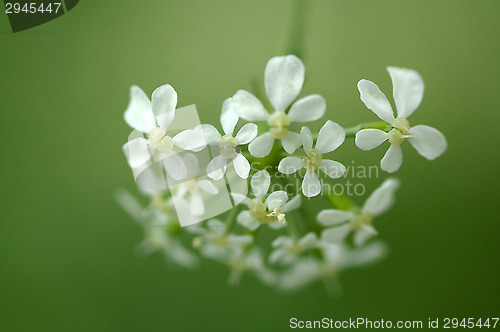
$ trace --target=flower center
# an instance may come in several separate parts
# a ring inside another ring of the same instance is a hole
[[[310,150],[306,151],[306,156],[303,158],[302,163],[303,167],[310,171],[314,171],[316,168],[322,164],[322,152],[317,149],[308,149]]]
[[[258,198],[254,198],[248,203],[249,211],[251,216],[262,224],[267,224],[271,223],[275,221],[279,221],[283,223],[286,221],[286,217],[284,213],[283,214],[279,208],[274,209],[272,212],[269,212],[266,206],[262,200]]]
[[[149,144],[151,148],[156,149],[160,152],[164,153],[168,153],[172,151],[174,144],[173,140],[170,136],[166,135],[166,131],[161,128],[156,128],[150,131],[148,138],[149,138]]]
[[[290,118],[285,112],[281,111],[275,111],[268,117],[267,122],[270,127],[269,131],[273,138],[277,139],[281,139],[287,137],[289,132],[288,127],[290,126],[291,122]]]
[[[291,254],[295,255],[299,255],[305,252],[307,249],[306,247],[300,244],[296,243],[292,245],[286,248]]]
[[[193,194],[197,194],[199,191],[199,187],[198,182],[192,179],[183,183],[189,193]]]
[[[406,118],[399,117],[397,118],[396,118],[392,124],[393,127],[398,129],[403,135],[410,135],[410,130],[411,128],[409,122]]]
[[[358,230],[362,228],[363,226],[367,226],[371,224],[373,220],[373,214],[372,214],[368,212],[365,212],[355,216],[351,219],[349,223],[350,227],[354,230]]]
[[[225,248],[229,246],[229,241],[225,235],[214,235],[212,239],[213,243],[220,247],[224,247]]]
[[[402,134],[398,129],[393,128],[388,134],[388,139],[390,143],[390,144],[398,146],[402,145],[405,140],[405,139]]]
[[[218,145],[220,150],[220,154],[223,158],[228,159],[232,159],[236,157],[237,153],[236,148],[238,144],[237,140],[231,135],[224,135],[219,141]]]

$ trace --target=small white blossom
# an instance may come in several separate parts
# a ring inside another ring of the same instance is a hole
[[[207,145],[202,132],[190,129],[183,131],[172,137],[168,135],[167,131],[174,118],[177,101],[177,94],[173,87],[167,84],[161,86],[154,90],[150,101],[146,94],[137,86],[132,86],[130,92],[130,102],[124,114],[125,121],[134,129],[147,135],[148,139],[141,136],[131,140],[124,145],[124,149],[130,166],[134,168],[140,167],[150,160],[153,152],[158,155],[157,160],[164,160],[164,165],[169,175],[174,179],[179,180],[184,178],[186,174],[186,169],[180,157],[172,151],[175,146],[185,150],[200,151]]]
[[[444,135],[434,128],[423,125],[411,127],[407,119],[419,106],[423,97],[424,85],[422,78],[416,71],[402,68],[388,67],[389,73],[392,79],[394,99],[397,111],[397,118],[394,118],[393,110],[388,100],[375,83],[364,79],[359,81],[358,86],[362,102],[381,119],[391,125],[392,129],[388,133],[378,129],[362,129],[356,135],[355,143],[361,150],[370,150],[380,145],[387,140],[391,145],[381,161],[381,168],[390,173],[395,172],[400,168],[403,158],[401,146],[406,139],[413,145],[417,152],[429,160],[433,160],[445,152],[447,145]]]
[[[189,197],[189,204],[188,204],[190,213],[194,216],[202,216],[205,212],[205,205],[201,193],[204,192],[210,195],[217,195],[219,191],[212,182],[206,179],[198,179],[199,166],[198,159],[193,154],[189,153],[182,158],[187,169],[187,174],[183,182],[178,185],[176,195],[175,193],[176,198],[182,198]]]
[[[340,285],[338,281],[339,274],[346,269],[370,265],[378,261],[384,257],[386,253],[386,247],[381,243],[373,243],[367,246],[361,248],[351,249],[346,246],[339,244],[333,244],[324,242],[320,242],[318,246],[322,254],[322,258],[309,257],[305,257],[298,260],[287,270],[281,273],[277,278],[276,283],[276,287],[283,291],[297,291],[319,280],[323,280],[328,291],[332,294],[340,290]]]
[[[233,252],[241,252],[245,246],[250,245],[253,241],[253,237],[250,235],[237,235],[226,232],[226,225],[221,221],[217,219],[212,219],[207,222],[207,227],[205,228],[195,225],[186,227],[193,233],[201,235],[193,239],[193,246],[200,249],[201,254],[208,258],[210,258],[224,262],[228,261],[233,254]]]
[[[116,198],[118,202],[127,213],[143,228],[144,234],[144,239],[137,247],[138,252],[143,255],[149,255],[157,251],[161,252],[168,263],[173,263],[188,268],[193,268],[197,266],[199,260],[189,250],[185,248],[179,238],[175,235],[179,229],[178,221],[169,217],[169,211],[156,210],[158,202],[153,199],[152,209],[144,209],[134,196],[124,190],[117,193]],[[171,202],[164,202],[165,206],[172,206]]]
[[[272,242],[272,247],[275,248],[270,254],[269,259],[269,263],[273,264],[288,265],[294,263],[298,258],[309,250],[318,246],[319,242],[318,238],[315,233],[310,232],[305,235],[301,238],[296,240],[288,236],[281,236],[276,239]]]
[[[303,168],[307,169],[302,184],[302,192],[307,197],[317,196],[320,192],[321,188],[320,182],[316,173],[316,169],[320,170],[330,177],[335,179],[344,175],[346,169],[344,165],[333,160],[323,159],[323,154],[331,152],[338,148],[344,142],[345,136],[345,132],[343,128],[332,121],[328,120],[319,132],[315,148],[313,148],[313,137],[310,129],[306,127],[302,127],[301,134],[302,143],[305,153],[305,158],[293,157],[286,157],[278,164],[278,170],[284,174],[292,174]]]
[[[247,159],[240,152],[239,146],[247,144],[253,140],[257,136],[258,130],[257,124],[249,123],[245,124],[234,137],[233,134],[234,130],[239,118],[232,108],[232,101],[230,97],[224,101],[220,120],[224,133],[223,137],[214,126],[207,124],[200,125],[209,145],[214,145],[219,147],[220,154],[210,161],[206,170],[208,176],[215,180],[220,180],[225,174],[228,161],[232,161],[235,170],[239,177],[243,179],[247,179],[250,171],[250,165]]]
[[[251,186],[254,197],[253,199],[237,194],[232,194],[235,199],[237,204],[242,203],[247,205],[249,210],[240,212],[237,218],[238,223],[251,230],[256,230],[262,224],[268,224],[274,229],[283,227],[286,220],[286,213],[300,207],[301,203],[300,195],[298,195],[291,200],[287,202],[288,196],[285,191],[277,191],[273,192],[264,200],[270,186],[271,178],[267,171],[263,170],[255,173],[251,180]]]
[[[268,62],[265,69],[265,92],[274,110],[271,114],[265,109],[260,100],[250,93],[244,90],[240,90],[233,96],[234,106],[240,117],[248,121],[267,121],[270,130],[256,138],[249,146],[249,152],[254,156],[260,158],[269,154],[276,139],[280,139],[284,150],[291,154],[301,145],[299,134],[289,130],[290,125],[294,122],[306,122],[318,120],[324,115],[326,108],[326,103],[323,97],[317,94],[304,97],[292,104],[301,91],[304,81],[305,70],[304,65],[300,59],[294,55],[272,57]],[[288,113],[285,112],[290,107]]]
[[[371,224],[374,218],[388,210],[393,204],[395,199],[394,195],[395,191],[399,186],[399,181],[394,178],[389,178],[370,195],[359,212],[346,211],[334,209],[323,210],[318,214],[317,219],[320,224],[326,227],[332,227],[325,229],[322,233],[322,239],[331,242],[342,242],[351,231],[355,231],[354,238],[354,243],[359,246],[363,244],[368,239],[377,233]]]
[[[229,284],[233,286],[238,285],[243,274],[252,274],[258,278],[263,283],[269,286],[273,286],[275,284],[276,276],[265,264],[262,252],[256,247],[255,247],[247,251],[233,251],[231,256],[227,262],[231,270],[229,278]]]

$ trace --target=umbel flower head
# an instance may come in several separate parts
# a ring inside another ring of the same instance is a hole
[[[424,158],[432,160],[443,154],[447,147],[447,143],[443,134],[436,129],[425,125],[418,125],[411,128],[408,118],[419,106],[423,97],[424,84],[420,75],[415,70],[392,67],[387,68],[392,79],[394,99],[397,111],[397,117],[395,118],[390,103],[375,83],[364,79],[357,82],[362,102],[381,119],[389,124],[392,128],[388,133],[378,129],[362,129],[356,135],[355,143],[361,150],[370,150],[380,145],[387,140],[391,145],[381,161],[381,168],[390,173],[395,172],[400,168],[403,158],[401,146],[407,139]]]
[[[322,239],[331,242],[342,242],[351,231],[355,231],[354,242],[358,246],[363,244],[368,239],[377,233],[372,224],[374,218],[388,210],[394,204],[394,195],[395,191],[399,186],[399,181],[394,178],[389,178],[369,196],[360,210],[354,211],[346,211],[334,209],[323,210],[318,214],[317,219],[320,224],[328,228],[322,232]]]
[[[202,132],[190,129],[184,131],[172,137],[168,135],[168,128],[174,119],[177,102],[177,93],[171,85],[167,84],[161,86],[154,90],[150,101],[146,94],[137,86],[132,86],[130,92],[130,102],[124,114],[125,122],[137,131],[147,134],[148,138],[140,137],[134,139],[126,143],[123,147],[128,159],[129,165],[133,168],[140,167],[150,160],[153,153],[157,155],[157,160],[165,160],[164,165],[168,174],[173,178],[177,180],[183,179],[186,175],[187,170],[181,158],[173,152],[175,146],[185,150],[200,151],[206,147],[205,139]]]
[[[239,90],[233,97],[234,108],[241,118],[250,121],[266,121],[270,129],[255,139],[248,147],[250,153],[255,157],[259,158],[267,156],[270,152],[275,140],[280,140],[285,151],[290,154],[300,147],[301,141],[298,133],[292,132],[289,128],[292,122],[306,122],[318,120],[324,115],[326,108],[326,102],[322,96],[315,94],[304,97],[292,103],[297,97],[301,91],[304,83],[305,71],[304,65],[300,59],[294,55],[288,55],[271,58],[268,62],[265,69],[265,91],[270,103],[274,109],[271,113],[266,110],[260,100],[252,94],[244,90]]]
[[[332,121],[328,120],[320,130],[315,147],[313,149],[313,137],[309,128],[303,126],[300,134],[305,154],[305,158],[293,157],[286,157],[278,164],[278,170],[284,174],[290,174],[294,173],[300,169],[305,167],[306,171],[302,184],[302,192],[307,197],[317,196],[321,190],[321,185],[315,170],[319,169],[330,177],[335,179],[341,177],[345,173],[346,169],[344,165],[335,161],[327,159],[323,159],[323,154],[331,152],[338,148],[344,142],[345,136],[345,132],[342,127]]]

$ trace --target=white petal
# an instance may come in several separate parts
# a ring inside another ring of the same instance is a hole
[[[316,149],[320,150],[323,154],[328,153],[336,149],[344,142],[345,138],[345,131],[341,126],[334,122],[328,120],[319,131],[318,138],[316,144]]]
[[[238,90],[232,98],[232,105],[237,114],[243,119],[250,121],[266,121],[269,116],[269,112],[265,109],[260,100],[250,93],[244,90]]]
[[[238,154],[233,160],[233,165],[235,170],[239,177],[243,179],[247,179],[250,171],[250,165],[248,161],[242,154]]]
[[[213,126],[209,124],[201,124],[199,127],[205,136],[206,142],[209,144],[215,144],[219,142],[219,141],[222,137],[217,129]]]
[[[238,246],[243,246],[251,244],[253,241],[253,237],[250,235],[229,235],[228,237],[228,241],[229,241],[231,245]]]
[[[316,94],[307,96],[298,100],[292,105],[288,114],[291,121],[296,122],[305,122],[314,121],[320,119],[324,114],[326,110],[326,100],[321,96]]]
[[[127,124],[133,128],[139,131],[146,133],[157,127],[149,99],[142,89],[137,86],[132,86],[130,90],[130,101],[124,113],[124,118]]]
[[[219,190],[214,185],[211,181],[207,180],[199,180],[198,183],[199,187],[208,194],[215,195],[219,193]]]
[[[197,157],[191,153],[186,153],[183,158],[184,164],[187,168],[188,176],[195,178],[198,175],[199,165]]]
[[[388,67],[387,69],[391,77],[393,85],[393,94],[396,106],[398,117],[402,117],[407,118],[417,109],[420,104],[423,97],[424,89],[424,83],[422,78],[416,71],[409,69],[392,67]]]
[[[418,152],[420,154],[429,160],[433,160],[443,154],[447,148],[447,142],[445,136],[440,132],[436,129],[428,126],[422,125],[418,125],[411,128],[411,135],[415,137],[408,138],[408,140],[415,148]]]
[[[284,205],[288,199],[288,194],[284,191],[275,191],[269,195],[265,201],[265,203],[269,210],[271,211]]]
[[[355,142],[356,146],[362,150],[370,150],[380,145],[388,139],[388,134],[382,130],[376,129],[364,129],[357,132],[355,138]]]
[[[294,173],[301,168],[302,168],[302,159],[298,157],[285,157],[285,158],[281,160],[278,166],[279,173],[280,172],[284,174],[290,174]]]
[[[247,123],[241,128],[235,137],[239,145],[244,145],[250,143],[257,136],[258,132],[258,128],[256,124],[252,123]]]
[[[280,247],[288,247],[293,245],[294,243],[293,239],[288,236],[279,236],[271,244],[273,248]]]
[[[181,180],[185,178],[187,174],[187,170],[185,165],[184,164],[182,158],[178,155],[173,153],[168,155],[164,160],[163,158],[163,163],[168,174],[171,177],[175,180]]]
[[[328,242],[335,243],[341,243],[350,232],[351,230],[350,226],[348,224],[340,226],[326,229],[322,232],[321,237],[323,240]]]
[[[269,174],[266,170],[263,170],[256,172],[253,176],[251,180],[251,185],[252,191],[255,197],[260,198],[262,198],[267,192],[269,188],[271,179]]]
[[[321,165],[317,168],[320,170],[330,177],[331,178],[336,179],[341,177],[345,174],[346,170],[346,167],[342,164],[333,160],[323,159]]]
[[[401,146],[397,146],[391,144],[391,145],[382,159],[380,164],[382,169],[387,172],[392,173],[396,172],[400,167],[402,163],[403,159],[403,155],[402,153]]]
[[[356,246],[360,246],[364,244],[369,238],[375,235],[375,234],[367,229],[363,228],[355,232],[354,237],[354,243]]]
[[[224,175],[226,170],[226,166],[227,164],[226,159],[219,155],[210,161],[207,166],[206,172],[208,176],[214,180],[220,180]]]
[[[300,92],[304,83],[305,69],[301,60],[294,55],[287,55],[272,58],[268,62],[265,69],[265,89],[268,98],[275,110],[285,111]]]
[[[299,194],[292,199],[286,203],[281,207],[281,211],[284,213],[298,209],[301,205],[301,195]]]
[[[281,139],[281,141],[283,148],[288,154],[292,154],[302,145],[302,141],[300,135],[298,133],[290,131],[288,135],[285,138]]]
[[[235,193],[230,193],[234,201],[234,204],[237,205],[241,203],[244,204],[248,204],[250,200],[247,196],[241,194]]]
[[[173,87],[170,84],[166,84],[159,87],[153,91],[151,101],[152,110],[156,118],[159,127],[166,130],[174,118],[177,101],[177,94]]]
[[[282,228],[286,227],[286,223],[278,222],[280,221],[276,221],[274,222],[273,222],[269,224],[268,223],[269,228],[273,229],[274,230],[278,230]]]
[[[257,158],[261,158],[267,156],[270,152],[272,148],[274,143],[274,139],[269,132],[267,132],[259,136],[249,144],[248,149],[249,151],[253,156]]]
[[[384,212],[389,209],[392,205],[395,199],[394,194],[396,190],[399,186],[399,180],[394,178],[389,178],[383,182],[381,186],[376,189],[368,198],[365,202],[362,209],[363,212],[369,212],[376,216]]]
[[[394,117],[391,105],[384,94],[380,90],[376,84],[367,80],[363,79],[358,82],[358,89],[360,93],[360,97],[363,103],[371,110],[381,119],[386,122],[391,123],[394,121]]]
[[[344,222],[352,218],[354,216],[353,212],[334,209],[326,209],[328,210],[323,210],[318,214],[317,219],[318,223],[319,223],[324,226],[330,227]]]
[[[311,149],[313,144],[313,137],[311,131],[308,127],[303,126],[300,133],[301,138],[303,147],[305,151],[307,151]]]
[[[237,222],[241,225],[248,229],[252,230],[256,230],[260,225],[258,221],[251,217],[249,211],[242,211],[237,217]]]
[[[270,264],[275,264],[284,260],[285,258],[286,257],[290,255],[290,253],[287,249],[283,248],[278,248],[280,249],[273,250],[270,254],[268,260]]]
[[[220,234],[224,233],[226,229],[226,224],[219,220],[214,218],[215,219],[211,219],[207,222],[207,226],[213,233]]]
[[[302,187],[303,194],[307,197],[312,197],[316,196],[320,193],[321,189],[320,181],[319,180],[315,172],[310,172],[312,171],[307,170],[303,180]]]
[[[173,137],[173,141],[176,146],[182,149],[191,151],[198,152],[202,150],[206,147],[206,142],[204,133],[200,130],[195,130],[189,129],[181,132]]]
[[[123,149],[130,167],[135,168],[142,166],[145,163],[151,158],[150,152],[148,146],[148,140],[144,138],[136,138],[124,144]]]
[[[193,216],[200,216],[204,214],[205,210],[204,203],[200,194],[193,194],[192,196],[191,194],[190,205],[190,211]]]
[[[318,238],[316,234],[312,232],[311,232],[309,233],[308,233],[301,238],[298,243],[308,248],[311,248],[315,247],[318,243]]]
[[[222,108],[220,120],[224,133],[228,135],[233,135],[234,129],[239,119],[239,117],[235,110],[232,102],[232,98],[227,98],[224,102]]]

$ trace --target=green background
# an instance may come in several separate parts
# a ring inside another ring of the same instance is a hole
[[[179,107],[196,103],[202,122],[217,124],[222,101],[240,88],[249,88],[248,79],[255,77],[262,81],[265,63],[273,56],[286,53],[293,3],[289,1],[187,1],[83,1],[66,15],[34,29],[12,34],[5,14],[0,13],[0,187],[0,331],[241,330],[287,330],[291,316],[305,321],[327,317],[341,319],[364,317],[374,320],[413,320],[440,317],[496,317],[500,316],[498,187],[499,63],[500,1],[486,1],[313,1],[309,15],[305,46],[307,81],[303,94],[320,93],[328,100],[327,117],[346,127],[377,118],[361,104],[356,84],[361,77],[375,81],[389,97],[392,93],[386,65],[410,67],[420,71],[427,87],[421,107],[410,119],[411,123],[435,126],[447,136],[449,147],[445,155],[430,163],[405,145],[403,168],[396,174],[402,181],[395,207],[375,224],[390,247],[390,256],[379,265],[342,273],[343,294],[331,299],[320,282],[298,294],[282,295],[246,276],[238,289],[228,288],[226,267],[207,261],[198,272],[166,267],[160,254],[145,258],[135,256],[133,246],[142,239],[141,229],[117,206],[112,195],[117,188],[136,189],[121,149],[130,131],[123,119],[130,84],[139,84],[148,94],[160,84],[171,83],[179,93]],[[361,153],[350,140],[334,155],[338,161],[377,165],[386,148]],[[366,183],[371,191],[386,175]]]

